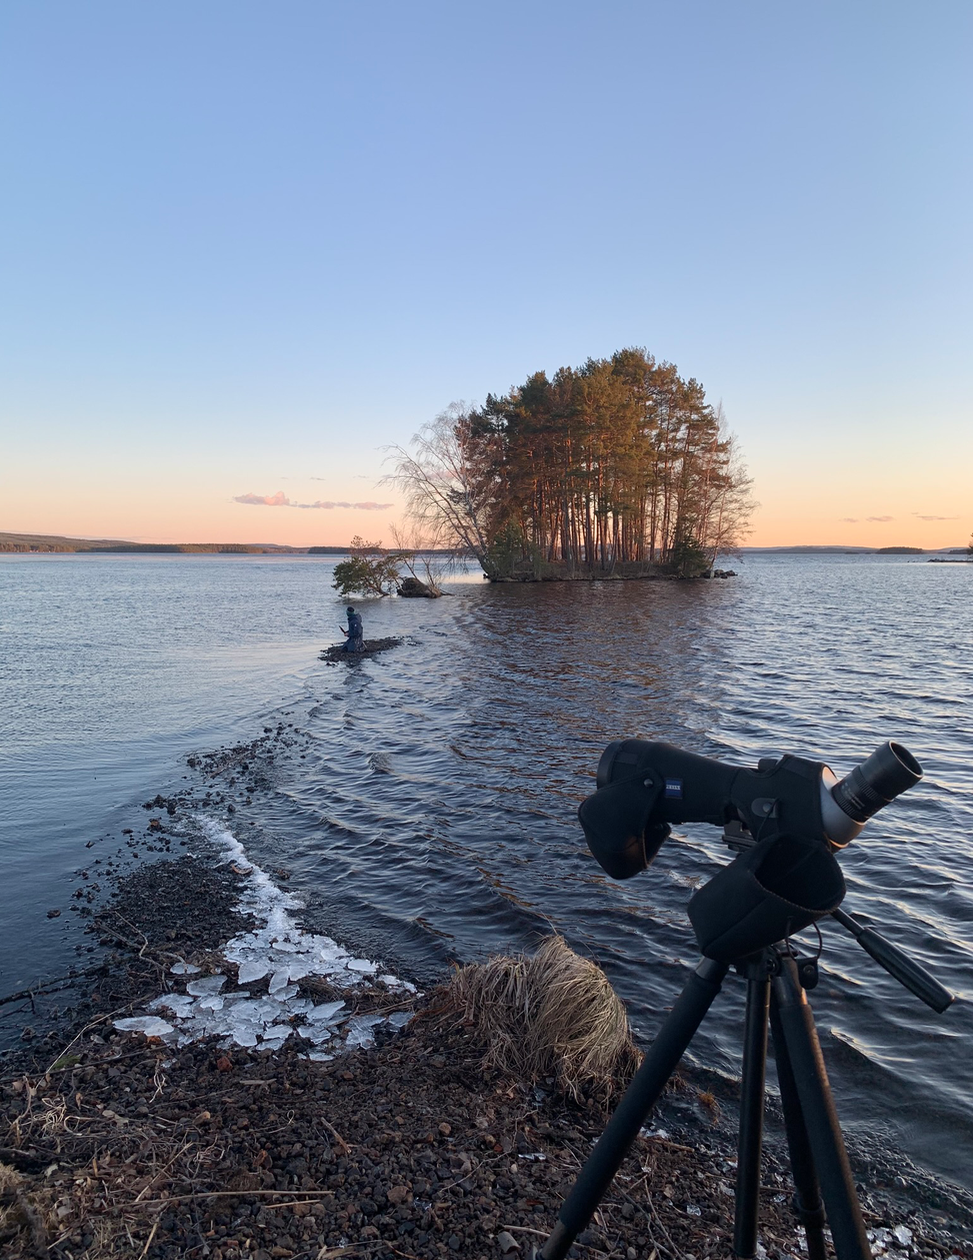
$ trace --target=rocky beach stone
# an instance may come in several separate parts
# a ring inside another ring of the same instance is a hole
[[[400,597],[411,598],[437,598],[442,593],[435,590],[415,577],[410,576],[402,580],[399,586],[398,593]]]

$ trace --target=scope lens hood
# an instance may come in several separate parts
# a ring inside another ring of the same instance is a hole
[[[709,958],[730,963],[787,938],[838,907],[847,890],[840,867],[825,843],[784,834],[768,837],[734,859],[690,899],[688,913],[702,953]]]

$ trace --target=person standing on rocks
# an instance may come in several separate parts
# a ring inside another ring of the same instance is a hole
[[[346,642],[343,646],[345,651],[358,653],[362,652],[364,647],[363,634],[363,624],[362,619],[353,606],[347,606],[348,629],[341,628],[346,636]]]

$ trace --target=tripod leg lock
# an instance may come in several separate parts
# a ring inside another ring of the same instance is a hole
[[[826,1227],[826,1216],[824,1207],[819,1197],[816,1206],[810,1207],[805,1206],[799,1193],[795,1193],[792,1200],[792,1207],[800,1223],[808,1234],[814,1230],[821,1231]]]

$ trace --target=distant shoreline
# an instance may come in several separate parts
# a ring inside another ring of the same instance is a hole
[[[245,543],[140,543],[122,540],[73,538],[60,536],[31,535],[0,532],[0,553],[35,554],[168,554],[188,555],[203,554],[234,555],[285,555],[346,556],[351,552],[349,546],[292,546],[280,544]],[[417,554],[450,554],[445,552],[424,551]]]
[[[92,539],[0,532],[0,553],[7,552],[34,554],[55,553],[160,554],[188,554],[257,555],[280,554],[347,555],[348,547],[305,546],[299,547],[278,544],[238,543],[143,543],[113,539]]]
[[[127,540],[78,538],[65,536],[0,532],[0,553],[39,554],[53,553],[148,554],[286,555],[332,556],[349,554],[349,546],[314,545],[298,546],[269,543],[140,543]],[[772,547],[739,547],[740,554],[799,554],[878,555],[899,554],[922,555],[967,555],[967,546],[928,548],[903,546],[876,548],[847,545],[793,545]],[[448,554],[431,550],[422,554]]]

